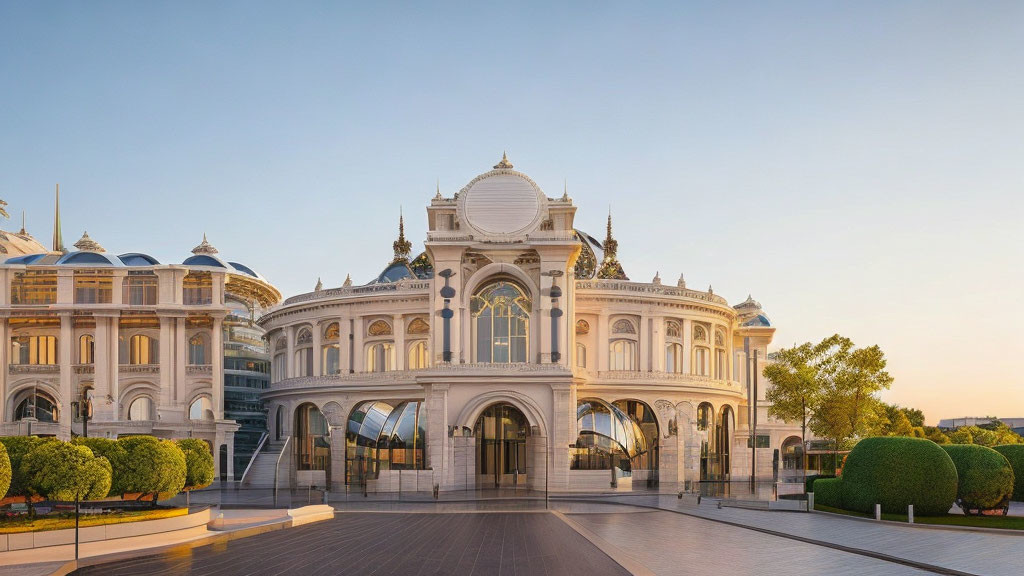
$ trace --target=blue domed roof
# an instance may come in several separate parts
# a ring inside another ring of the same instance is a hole
[[[37,254],[32,254],[13,257],[8,259],[3,263],[8,264],[31,264],[45,257],[47,255],[44,253]]]
[[[128,253],[117,256],[125,266],[151,266],[161,264],[154,257],[141,253]]]
[[[203,254],[198,254],[185,259],[182,264],[184,265],[201,266],[225,268],[225,269],[229,268],[228,264],[219,258],[211,255]]]
[[[742,323],[743,326],[770,327],[771,326],[770,321],[764,314],[757,314],[757,315]]]
[[[408,264],[403,261],[393,263],[386,267],[376,279],[371,282],[371,284],[390,283],[397,282],[403,279],[410,278],[416,278],[416,276]]]
[[[245,274],[255,278],[261,278],[260,275],[250,268],[240,263],[236,262],[228,262],[233,268]]]
[[[78,251],[68,253],[59,258],[55,263],[57,265],[83,265],[124,267],[124,265],[118,257],[99,252],[87,251]]]

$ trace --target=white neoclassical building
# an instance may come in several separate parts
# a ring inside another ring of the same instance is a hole
[[[150,434],[165,438],[197,437],[205,439],[222,457],[214,459],[219,473],[225,461],[227,477],[232,475],[233,434],[239,426],[224,417],[224,337],[231,338],[238,319],[281,301],[279,292],[258,274],[241,263],[224,261],[205,238],[181,264],[162,264],[144,253],[109,254],[85,233],[70,252],[63,247],[58,210],[55,220],[53,247],[46,249],[23,229],[17,233],[0,231],[0,251],[5,257],[0,266],[0,345],[0,435],[54,435],[65,439],[86,432],[80,406],[92,405],[88,434],[111,437],[128,434]]]
[[[772,477],[774,455],[792,453],[799,444],[798,427],[768,420],[762,381],[757,404],[758,438],[751,440],[747,360],[757,354],[763,364],[774,330],[758,303],[749,298],[735,307],[711,291],[688,289],[681,276],[676,285],[628,280],[617,258],[610,217],[604,243],[574,227],[576,207],[567,194],[552,198],[504,158],[493,169],[474,178],[452,198],[437,193],[427,208],[428,232],[423,253],[414,258],[401,227],[391,263],[369,284],[323,289],[291,297],[262,316],[272,359],[271,387],[265,394],[271,439],[256,459],[275,463],[283,450],[290,484],[364,488],[375,491],[511,487],[559,491],[609,489],[682,489],[693,482],[748,478],[752,444],[758,447],[758,477]]]

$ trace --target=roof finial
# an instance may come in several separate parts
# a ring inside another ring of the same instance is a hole
[[[408,263],[412,245],[405,237],[404,232],[404,216],[400,206],[400,212],[399,235],[397,240],[393,244],[394,256],[392,264],[405,261],[404,262]]]
[[[709,294],[713,294],[713,289],[711,285],[709,284],[708,292]]]
[[[60,210],[59,199],[59,182],[56,186],[55,199],[55,206],[54,227],[52,251],[62,253],[67,252],[63,244],[61,230]]]
[[[323,286],[320,276],[318,279],[314,289],[315,292],[318,292],[322,290]]]
[[[87,231],[84,231],[81,239],[74,244],[74,247],[81,251],[92,252],[96,252],[100,253],[105,252],[105,249],[100,245],[89,237]]]
[[[218,250],[207,241],[206,233],[204,231],[202,243],[192,249],[192,253],[198,255],[210,255],[217,254]]]
[[[23,210],[22,219],[22,224],[21,229],[19,232],[20,235],[26,235],[28,234],[26,228],[26,215],[25,210]]]
[[[656,274],[652,281],[652,284],[657,285],[661,285],[662,283],[660,276],[660,272],[656,271]]]
[[[503,151],[502,160],[498,164],[494,166],[494,169],[512,169],[513,165],[509,162],[507,158],[507,154]]]
[[[609,206],[606,234],[606,238],[603,244],[604,258],[596,276],[600,279],[605,279],[628,280],[621,265],[617,259],[617,241],[613,238],[612,229],[611,210]]]
[[[439,187],[439,178],[437,179],[436,188],[436,192],[435,199],[440,199],[442,198]]]
[[[562,200],[567,202],[569,198],[567,192],[567,179],[564,179],[563,185],[564,184]]]
[[[686,288],[686,284],[685,280],[684,275],[682,272],[677,282],[677,286],[680,288]]]
[[[352,281],[349,273],[348,275],[347,273],[345,281],[343,283],[343,287],[351,287],[352,285]]]

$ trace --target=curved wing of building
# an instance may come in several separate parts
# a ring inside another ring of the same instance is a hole
[[[576,206],[567,194],[552,198],[505,158],[491,170],[476,177],[451,198],[436,194],[427,207],[428,232],[423,253],[414,260],[402,226],[393,259],[376,278],[363,285],[345,285],[293,296],[258,321],[267,332],[272,368],[270,390],[264,395],[271,417],[271,435],[280,445],[288,436],[296,440],[289,473],[292,484],[360,488],[381,491],[510,487],[561,490],[682,488],[693,482],[746,478],[750,471],[750,445],[758,445],[759,475],[771,475],[773,450],[780,448],[792,430],[768,421],[761,402],[759,438],[750,440],[745,342],[763,360],[775,329],[753,299],[734,307],[714,292],[688,289],[681,277],[677,285],[627,280],[609,218],[604,243],[575,228]]]

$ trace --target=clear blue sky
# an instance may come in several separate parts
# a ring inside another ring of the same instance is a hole
[[[371,279],[389,259],[400,204],[406,209],[408,234],[420,249],[436,180],[448,196],[499,160],[502,151],[554,197],[565,180],[579,209],[577,224],[599,237],[611,204],[624,267],[633,279],[674,281],[682,271],[692,287],[708,286],[736,303],[752,292],[775,322],[777,347],[840,333],[886,350],[896,382],[886,399],[923,408],[929,420],[966,415],[1024,416],[1024,384],[1020,375],[1024,244],[1021,228],[1024,143],[1024,2],[732,3],[681,4],[581,3],[560,8],[509,2],[417,6],[334,3],[0,2],[0,192],[15,220],[26,209],[30,232],[49,243],[54,182],[62,183],[64,236],[69,245],[85,230],[111,252],[145,251],[168,263],[182,260],[205,232],[225,256],[257,268],[287,295],[310,290],[319,276],[331,287],[350,273],[358,283]]]

